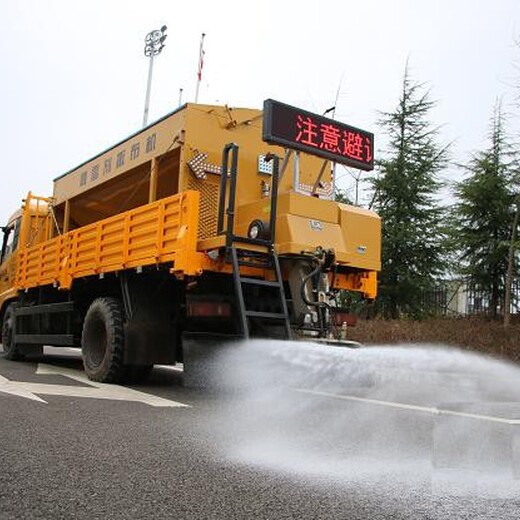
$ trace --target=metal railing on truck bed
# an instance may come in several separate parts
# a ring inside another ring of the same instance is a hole
[[[187,274],[197,274],[199,262],[193,261],[196,254],[199,204],[199,193],[195,191],[187,191],[144,205],[68,232],[60,236],[31,247],[21,248],[19,255],[16,282],[17,289],[22,289],[52,284],[68,289],[75,278],[170,262],[174,262],[173,270]]]

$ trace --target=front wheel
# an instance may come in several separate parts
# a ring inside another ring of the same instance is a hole
[[[5,312],[2,325],[2,337],[3,355],[6,359],[15,361],[16,360],[20,360],[24,357],[20,350],[19,346],[15,342],[14,324],[15,320],[14,310],[15,306],[14,304],[9,304]]]
[[[89,379],[103,383],[119,383],[125,375],[124,358],[125,343],[122,306],[120,300],[110,297],[102,297],[94,300],[87,311],[83,325],[82,338],[82,353],[84,369]]]

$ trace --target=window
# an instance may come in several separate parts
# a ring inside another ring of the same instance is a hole
[[[9,257],[16,249],[18,244],[20,231],[21,216],[13,222],[2,228],[4,233],[2,248],[1,258],[0,263],[2,263],[9,258]]]

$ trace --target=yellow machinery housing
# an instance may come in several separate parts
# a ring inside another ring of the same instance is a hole
[[[343,315],[330,300],[337,289],[355,291],[372,300],[377,294],[376,272],[380,269],[380,218],[373,212],[333,201],[332,166],[321,158],[270,145],[262,140],[262,111],[189,103],[56,179],[52,197],[44,198],[28,195],[21,210],[14,214],[5,228],[0,269],[0,302],[3,319],[3,341],[8,357],[15,359],[40,349],[43,344],[82,346],[86,373],[96,381],[117,381],[129,374],[146,373],[153,364],[182,360],[182,335],[189,331],[234,336],[275,336],[286,321],[285,336],[337,336]],[[121,345],[107,345],[102,352],[95,345],[104,341],[102,325],[122,322]],[[245,310],[246,299],[267,301],[267,309]],[[274,230],[267,229],[273,216]],[[257,285],[244,291],[243,284]],[[113,364],[114,351],[120,361]],[[238,314],[243,321],[233,322]],[[274,242],[264,238],[274,236]]]

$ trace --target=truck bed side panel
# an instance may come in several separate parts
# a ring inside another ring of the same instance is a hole
[[[174,261],[174,271],[192,275],[201,267],[192,261],[196,257],[197,231],[197,219],[199,204],[199,194],[194,191],[187,191],[128,211],[69,232],[61,236],[20,251],[20,258],[16,281],[17,288],[22,289],[51,284],[57,284],[64,288],[70,287],[73,279],[96,274],[112,272],[140,266],[154,265]],[[190,264],[186,265],[181,259],[190,257]]]

